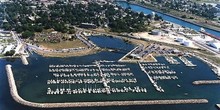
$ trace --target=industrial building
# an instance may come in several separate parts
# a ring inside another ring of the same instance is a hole
[[[154,35],[161,35],[161,31],[159,29],[155,29],[151,31],[151,34]]]
[[[193,45],[193,42],[189,40],[185,40],[182,44],[183,45],[189,47]]]

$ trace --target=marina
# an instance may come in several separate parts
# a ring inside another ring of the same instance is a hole
[[[46,93],[51,95],[54,94],[91,94],[89,93],[98,94],[104,94],[119,93],[123,93],[130,92],[137,93],[141,92],[146,93],[148,89],[139,86],[131,87],[124,86],[120,88],[111,86],[108,84],[119,84],[117,83],[126,84],[133,84],[137,83],[137,80],[132,72],[130,72],[130,68],[127,68],[126,65],[122,64],[101,64],[101,62],[95,60],[94,65],[49,65],[49,72],[53,72],[52,73],[55,78],[56,79],[51,79],[47,80],[47,85],[58,85],[56,89],[52,90],[49,86]],[[86,86],[82,88],[77,88],[73,89],[72,85],[76,85],[79,84],[83,84]],[[69,88],[64,88],[64,86],[59,86],[61,83],[61,85],[65,84],[69,84]],[[99,87],[101,83],[102,87]],[[69,78],[67,79],[64,78]]]
[[[165,46],[159,43],[135,43],[139,45],[130,44],[129,42],[114,37],[98,36],[93,36],[87,37],[86,34],[82,35],[85,32],[77,31],[76,38],[86,45],[85,47],[75,47],[66,49],[42,50],[37,45],[27,44],[27,48],[30,49],[31,55],[27,58],[21,55],[20,59],[0,59],[0,74],[1,81],[0,86],[0,109],[5,110],[12,110],[16,109],[23,110],[39,110],[43,109],[48,110],[52,108],[56,110],[64,109],[68,110],[83,109],[129,109],[127,110],[139,109],[162,110],[160,109],[169,110],[172,108],[176,110],[216,110],[217,106],[219,110],[220,95],[219,97],[219,81],[215,74],[219,75],[220,70],[219,65],[214,63],[196,55],[193,57],[182,56],[185,52],[177,50],[171,46]],[[41,56],[35,53],[37,50],[46,53],[67,53],[71,52],[80,54],[76,57],[49,58]],[[127,4],[132,10],[147,11],[137,6]],[[79,52],[85,53],[95,48],[100,51],[84,55]],[[180,23],[174,18],[174,22]],[[212,84],[210,87],[204,84]],[[189,69],[187,66],[194,67]],[[138,40],[139,38],[131,36]],[[203,87],[196,85],[205,85]],[[146,38],[142,40],[148,41]],[[165,20],[168,18],[165,15]],[[175,53],[177,51],[182,53]],[[131,38],[126,38],[130,40]]]
[[[51,108],[76,107],[85,107],[104,106],[117,106],[136,105],[146,105],[165,104],[195,104],[208,103],[208,100],[206,99],[196,99],[170,100],[157,100],[139,101],[114,101],[96,102],[82,102],[64,103],[40,103],[30,102],[23,99],[18,95],[17,88],[15,84],[15,82],[13,74],[11,67],[11,65],[6,65],[5,68],[6,68],[10,89],[11,94],[15,101],[16,101],[21,104],[32,107],[43,108]],[[64,89],[53,91],[49,88],[48,93],[49,94],[62,94]],[[79,90],[72,90],[73,91],[72,93],[84,93]],[[133,89],[127,88],[129,90],[131,90],[137,92],[140,91],[136,88],[140,88],[139,87],[135,87],[136,90],[132,90]],[[117,89],[114,91],[122,91],[124,90]],[[143,89],[144,90],[140,89],[140,90],[145,92],[147,90]],[[93,92],[96,93],[95,89]],[[125,88],[126,90],[126,86]],[[105,91],[104,89],[103,91]],[[68,92],[70,93],[72,92]]]

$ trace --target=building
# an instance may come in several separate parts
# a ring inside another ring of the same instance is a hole
[[[94,29],[98,27],[94,24],[90,23],[81,23],[80,27],[83,28],[85,28],[90,29],[88,28]]]
[[[178,37],[175,41],[182,43],[184,43],[185,39],[183,38]]]
[[[159,29],[155,29],[151,31],[151,34],[154,35],[161,35],[161,31]]]
[[[193,42],[189,40],[184,40],[186,41],[183,41],[182,45],[189,47],[193,45]]]
[[[209,46],[210,46],[214,48],[219,50],[220,48],[220,42],[211,41],[210,43],[209,41]]]
[[[11,44],[12,45],[7,45],[7,47],[5,48],[3,53],[1,54],[4,54],[8,51],[12,50],[15,46]]]
[[[9,31],[0,31],[0,37],[3,38],[10,38],[11,36],[11,32]]]

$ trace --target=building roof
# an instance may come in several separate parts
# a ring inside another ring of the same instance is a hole
[[[220,49],[220,42],[211,42],[208,44],[217,49]]]

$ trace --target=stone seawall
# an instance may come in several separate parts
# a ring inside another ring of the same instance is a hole
[[[11,65],[6,65],[6,70],[9,83],[10,91],[11,94],[14,100],[19,103],[23,105],[40,108],[59,108],[76,107],[87,107],[104,106],[119,106],[136,105],[145,105],[162,104],[193,104],[204,103],[208,103],[208,100],[206,99],[190,99],[172,100],[157,100],[139,101],[113,101],[95,102],[76,102],[70,103],[72,102],[56,103],[40,103],[30,102],[23,99],[18,95],[18,93],[14,78],[13,73],[11,67]]]
[[[212,84],[220,84],[220,80],[201,80],[197,81],[194,81],[193,84],[195,85],[199,85]]]

